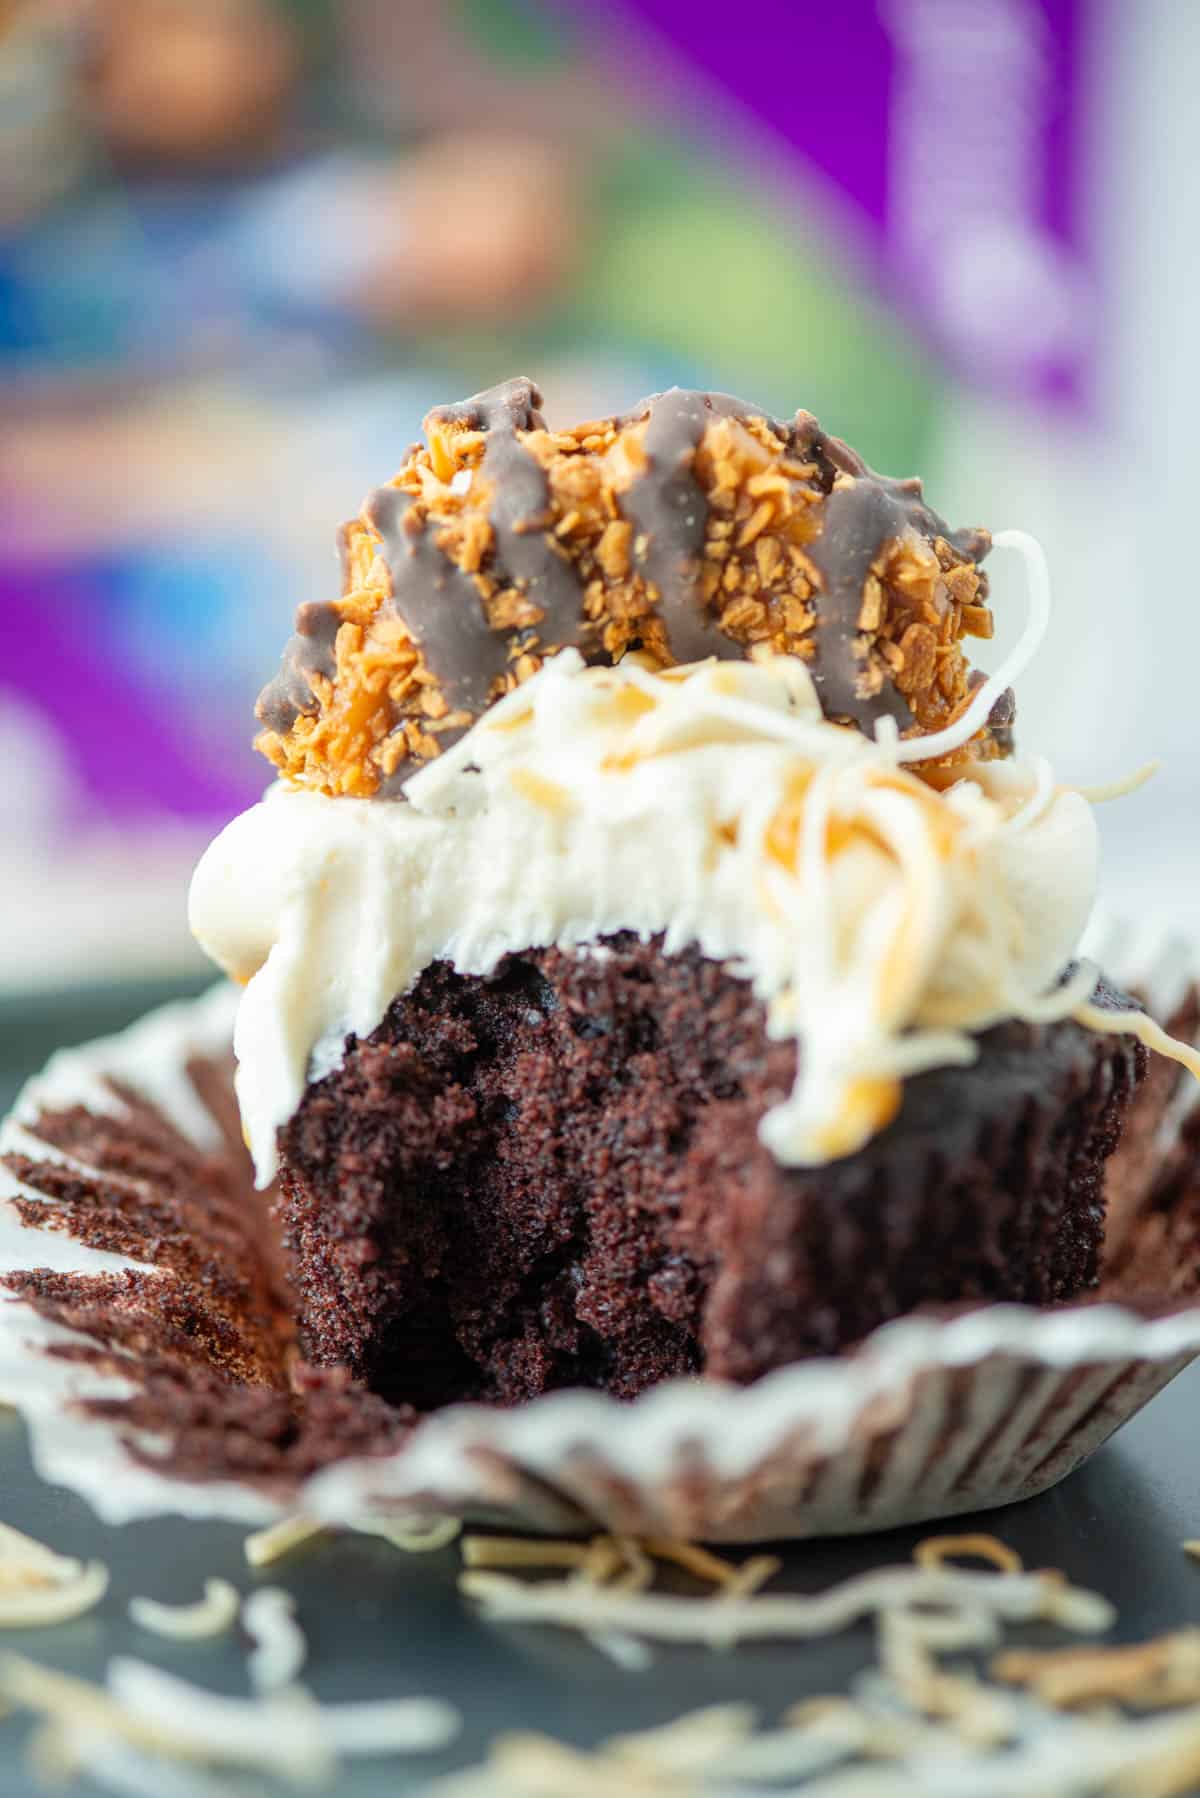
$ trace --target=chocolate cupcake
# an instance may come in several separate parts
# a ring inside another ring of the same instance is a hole
[[[953,531],[925,504],[919,483],[880,478],[803,412],[788,426],[725,396],[670,392],[618,417],[552,433],[521,381],[430,415],[427,441],[345,530],[342,598],[302,609],[280,673],[260,700],[261,745],[283,778],[207,852],[192,890],[196,935],[245,990],[237,1027],[238,1093],[261,1184],[279,1177],[279,1209],[305,1360],[348,1372],[388,1402],[425,1409],[467,1396],[509,1404],[567,1385],[629,1396],[678,1373],[745,1381],[804,1357],[841,1351],[887,1320],[922,1308],[1004,1299],[1048,1306],[1095,1289],[1105,1243],[1105,1170],[1145,1067],[1141,1037],[1173,1046],[1075,954],[1094,894],[1095,832],[1087,801],[1013,755],[1009,679],[1036,635],[989,681],[970,668],[962,643],[991,633],[983,531]],[[1028,549],[1033,600],[1042,598],[1039,552]]]
[[[996,1300],[1049,1304],[1095,1286],[1104,1227],[1103,1173],[1145,1058],[1139,1045],[1062,1021],[1047,1026],[1008,1022],[983,1033],[974,1064],[927,1071],[908,1081],[900,1114],[861,1152],[816,1168],[783,1167],[759,1140],[767,1106],[795,1078],[795,1044],[769,1040],[764,1009],[741,980],[691,947],[673,955],[624,933],[583,954],[551,949],[506,957],[491,978],[461,976],[444,962],[426,970],[367,1040],[350,1042],[341,1068],[312,1085],[283,1133],[281,1214],[299,1300],[302,1352],[315,1364],[348,1366],[372,1390],[426,1406],[469,1397],[511,1403],[559,1386],[598,1386],[627,1397],[668,1376],[701,1372],[744,1381],[809,1354],[836,1352],[890,1318],[929,1303]]]

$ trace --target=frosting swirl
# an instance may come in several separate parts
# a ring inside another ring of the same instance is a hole
[[[826,719],[811,670],[796,656],[659,669],[642,655],[602,669],[568,648],[489,709],[460,740],[408,781],[406,806],[379,805],[279,784],[217,839],[197,868],[190,909],[197,938],[232,976],[248,983],[237,1023],[238,1093],[260,1180],[273,1174],[276,1132],[297,1107],[307,1081],[336,1065],[346,1033],[368,1034],[427,964],[444,958],[465,974],[488,974],[506,953],[550,944],[581,947],[622,928],[664,937],[667,953],[691,943],[748,978],[767,1008],[770,1032],[797,1043],[796,1083],[763,1118],[762,1137],[781,1163],[814,1164],[854,1152],[896,1112],[905,1074],[975,1055],[973,1036],[1001,1017],[1063,1015],[1085,995],[1060,982],[1092,905],[1096,832],[1086,800],[1053,784],[1043,764],[992,763],[939,793],[907,769],[894,731],[876,741]]]

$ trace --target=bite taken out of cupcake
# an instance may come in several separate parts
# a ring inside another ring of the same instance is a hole
[[[1014,750],[1011,682],[1037,646],[1049,598],[1042,552],[1018,531],[994,540],[1024,573],[1028,615],[1015,650],[992,679],[972,669],[966,643],[992,635],[984,530],[953,530],[926,504],[919,482],[883,479],[803,411],[787,424],[726,396],[671,390],[621,416],[550,431],[530,382],[516,381],[429,415],[425,440],[343,531],[342,596],[302,606],[279,672],[260,699],[261,746],[281,777],[205,854],[192,888],[192,928],[216,961],[245,987],[236,1030],[239,1104],[261,1184],[275,1182],[303,1355],[422,1408],[466,1397],[509,1403],[579,1384],[630,1397],[661,1378],[691,1372],[743,1382],[803,1357],[847,1349],[884,1321],[924,1307],[1007,1300],[1050,1306],[1096,1288],[1105,1248],[1107,1169],[1127,1119],[1168,1103],[1182,1070],[1141,1087],[1149,1048],[1200,1070],[1195,1051],[1168,1036],[1076,952],[1095,897],[1096,837],[1090,801]],[[1136,1156],[1111,1164],[1135,1181]]]

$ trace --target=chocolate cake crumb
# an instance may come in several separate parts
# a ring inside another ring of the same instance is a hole
[[[903,1112],[863,1154],[814,1172],[779,1169],[757,1141],[757,1120],[792,1079],[792,1048],[766,1039],[762,1014],[742,983],[714,964],[621,937],[571,956],[551,949],[511,958],[486,982],[434,966],[367,1041],[350,1041],[343,1068],[312,1086],[283,1143],[288,1172],[278,1203],[255,1191],[238,1124],[228,1058],[194,1061],[189,1076],[224,1133],[220,1150],[202,1154],[152,1104],[116,1086],[125,1111],[48,1110],[32,1125],[49,1158],[4,1157],[25,1191],[12,1201],[24,1222],[136,1260],[123,1271],[85,1275],[34,1267],[2,1276],[6,1291],[72,1333],[44,1352],[129,1381],[130,1395],[82,1401],[125,1436],[131,1458],[183,1479],[248,1481],[285,1498],[310,1473],[347,1458],[393,1454],[429,1408],[462,1396],[509,1403],[564,1384],[594,1385],[628,1397],[664,1375],[699,1372],[742,1381],[801,1356],[849,1347],[886,1316],[1011,1298],[1044,1305],[1095,1293],[1103,1222],[1102,1172],[1145,1058],[1138,1044],[1066,1025],[1004,1025],[983,1037],[979,1064],[920,1076],[907,1084]],[[1105,1296],[1191,1296],[1200,1264],[1200,1113],[1163,1164],[1125,1156],[1125,1202],[1141,1206],[1134,1238],[1144,1252],[1105,1274]],[[1130,1145],[1144,1141],[1137,1105]]]
[[[465,978],[435,963],[367,1041],[349,1040],[342,1068],[313,1085],[282,1137],[280,1217],[291,1262],[302,1350],[316,1364],[348,1366],[371,1391],[423,1407],[468,1398],[511,1404],[560,1386],[595,1386],[627,1398],[668,1376],[699,1372],[744,1382],[804,1356],[840,1351],[883,1322],[926,1304],[1002,1300],[1051,1305],[1095,1288],[1103,1230],[1102,1171],[1147,1058],[1132,1039],[1102,1036],[1069,1021],[1042,1026],[1006,1022],[983,1035],[976,1064],[933,1071],[907,1081],[901,1115],[858,1155],[813,1170],[781,1168],[758,1140],[760,1118],[791,1087],[795,1045],[771,1040],[746,983],[692,949],[676,956],[624,934],[582,954],[546,949],[507,958],[491,979]]]
[[[1104,1296],[1119,1297],[1130,1292],[1152,1293],[1161,1300],[1185,1300],[1200,1291],[1200,1105],[1190,1073],[1163,1057],[1154,1057],[1141,1095],[1111,1166],[1106,1186],[1107,1218],[1102,1284]],[[1163,1024],[1171,1035],[1193,1043],[1200,1037],[1200,988],[1189,986]]]

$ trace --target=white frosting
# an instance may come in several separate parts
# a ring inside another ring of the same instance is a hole
[[[464,739],[409,781],[407,804],[336,798],[279,784],[220,835],[198,866],[191,893],[191,926],[210,955],[246,986],[236,1026],[239,1099],[260,1182],[274,1174],[277,1132],[297,1108],[307,1081],[337,1065],[346,1033],[368,1034],[429,963],[444,958],[464,974],[487,975],[507,952],[547,945],[582,946],[617,930],[664,934],[668,953],[693,943],[750,979],[775,1037],[793,1037],[801,1048],[795,1089],[762,1119],[762,1138],[782,1163],[811,1165],[855,1150],[888,1119],[905,1073],[975,1057],[974,1033],[1003,1017],[1066,1013],[1082,995],[1054,987],[1082,932],[1093,897],[1097,845],[1090,806],[1076,794],[1056,788],[1044,764],[997,765],[939,795],[898,764],[895,746],[825,722],[805,666],[797,660],[709,663],[656,675],[629,659],[616,669],[588,669],[567,651],[481,718]]]

